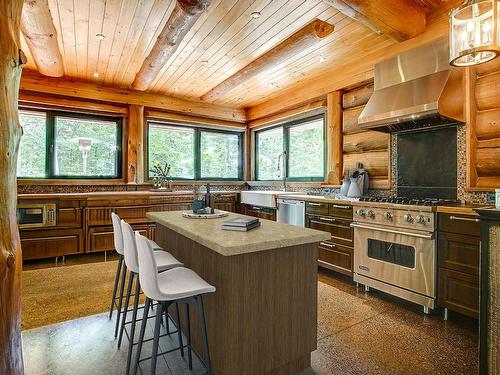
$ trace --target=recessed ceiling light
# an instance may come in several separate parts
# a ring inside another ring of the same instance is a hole
[[[244,100],[244,99],[240,97],[239,99],[238,97],[238,102],[240,102]]]
[[[93,75],[93,77],[97,78],[98,76],[99,78],[99,73],[98,72],[94,72]]]
[[[178,92],[179,90],[178,86],[177,88],[176,86],[174,89],[175,92]]]
[[[260,17],[261,15],[261,13],[257,11],[256,12],[252,12],[251,14],[251,18],[256,19]]]
[[[202,59],[201,64],[204,66],[208,65],[208,60],[203,60]]]
[[[104,40],[106,38],[105,35],[104,35],[100,33],[98,33],[97,35],[96,33],[96,38],[100,40]]]
[[[320,62],[322,63],[326,61],[326,57],[322,56],[320,56]]]

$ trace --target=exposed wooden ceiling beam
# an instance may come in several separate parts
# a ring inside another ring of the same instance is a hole
[[[177,0],[176,5],[151,51],[144,61],[131,86],[138,90],[147,90],[157,76],[161,69],[175,52],[184,37],[201,15],[207,8],[210,4],[211,0]]]
[[[24,71],[21,80],[20,88],[24,90],[85,99],[104,102],[141,105],[170,111],[178,113],[189,114],[211,118],[244,123],[246,122],[246,112],[242,109],[220,106],[200,101],[193,101],[147,92],[96,85],[96,84],[79,81],[45,77],[31,71]]]
[[[59,49],[57,38],[57,34],[48,4],[48,0],[25,0],[23,8],[20,27],[32,55],[37,68],[40,73],[47,76],[56,77],[60,77],[64,75],[63,59]]]
[[[275,66],[297,54],[333,32],[334,26],[317,18],[310,23],[270,50],[213,88],[202,96],[201,99],[207,101],[212,101],[218,98],[227,92],[235,88],[251,78]]]
[[[385,34],[396,40],[401,41],[410,39],[424,32],[426,25],[426,13],[423,7],[419,6],[411,0],[323,0],[347,16],[363,24],[379,34]]]

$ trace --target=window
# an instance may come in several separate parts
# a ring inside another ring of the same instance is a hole
[[[166,162],[171,166],[170,175],[173,179],[196,179],[241,180],[243,160],[242,147],[242,137],[241,132],[226,131],[207,129],[182,125],[163,124],[150,122],[148,126],[148,178],[155,177],[152,170],[156,163],[164,166]]]
[[[325,176],[325,165],[326,159],[324,115],[313,117],[292,122],[269,129],[262,130],[255,133],[255,148],[256,180],[277,180],[285,178],[291,181],[323,181]]]
[[[20,123],[23,129],[18,160],[17,176],[21,178],[71,178],[78,179],[93,178],[119,178],[121,174],[121,120],[102,117],[59,113],[50,111],[42,112],[20,111]]]

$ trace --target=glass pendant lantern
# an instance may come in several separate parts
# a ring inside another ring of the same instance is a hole
[[[454,66],[462,67],[475,65],[489,61],[500,55],[500,47],[499,42],[500,36],[498,15],[500,10],[500,1],[494,0],[472,0],[451,11],[450,16],[450,64]]]

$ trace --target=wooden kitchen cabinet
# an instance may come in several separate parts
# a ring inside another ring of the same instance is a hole
[[[269,220],[274,221],[276,221],[276,210],[271,208],[251,205],[244,205],[243,209],[245,215]]]
[[[479,269],[480,247],[480,230],[478,220],[473,216],[440,213],[438,219],[438,264],[439,268],[438,275],[438,304],[442,307],[477,319],[479,312]]]
[[[331,233],[331,239],[327,241],[322,241],[318,246],[318,265],[322,267],[350,276],[353,276],[353,229],[349,226],[352,222],[352,206],[327,203],[306,202],[306,227],[319,230],[326,231]]]
[[[20,234],[24,260],[45,258],[82,253],[92,253],[113,250],[114,246],[113,231],[110,213],[115,212],[123,219],[130,223],[134,229],[149,238],[154,240],[156,227],[147,217],[147,212],[190,210],[192,206],[192,196],[188,194],[184,195],[175,195],[147,196],[141,197],[140,193],[136,193],[131,197],[122,194],[84,197],[71,199],[63,194],[50,199],[50,203],[55,203],[57,208],[56,217],[57,225],[52,227],[34,228],[20,228]],[[238,200],[238,193],[214,193],[215,208],[228,211],[235,211]],[[34,198],[23,198],[18,201],[34,203],[47,200],[38,200]]]

